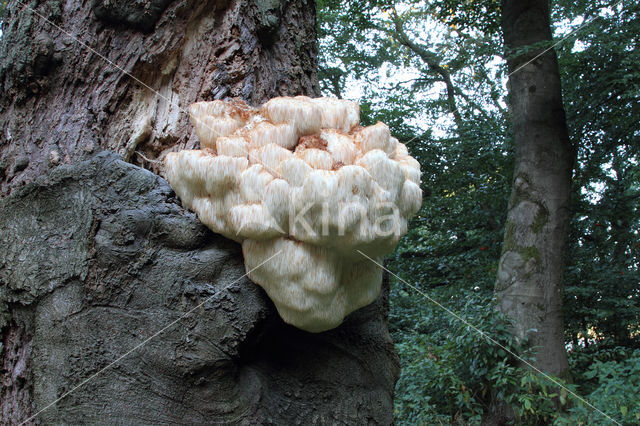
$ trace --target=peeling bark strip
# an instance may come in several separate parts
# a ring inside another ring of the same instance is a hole
[[[3,336],[0,351],[0,423],[15,424],[28,418],[212,295],[211,301],[40,415],[34,422],[49,423],[203,424],[207,423],[260,424],[319,424],[392,423],[393,391],[400,367],[386,328],[387,288],[374,304],[353,313],[339,328],[313,336],[282,323],[262,289],[245,279],[235,283],[245,272],[239,246],[209,232],[195,217],[179,206],[171,189],[162,178],[100,150],[113,149],[134,163],[158,169],[143,158],[159,159],[170,149],[196,148],[197,142],[183,109],[195,101],[239,97],[254,105],[278,95],[316,94],[315,6],[312,0],[236,1],[155,0],[139,1],[49,1],[26,2],[64,31],[42,21],[29,8],[10,0],[0,50],[0,223],[0,330]],[[74,36],[158,92],[151,91],[84,48]]]
[[[569,224],[571,173],[575,154],[569,140],[562,100],[557,58],[553,49],[527,64],[533,58],[542,52],[541,48],[533,48],[525,53],[507,57],[510,72],[509,85],[515,145],[515,162],[514,179],[506,225],[505,236],[496,285],[501,310],[515,321],[515,334],[521,338],[529,336],[531,346],[537,347],[535,365],[544,372],[561,375],[567,372],[568,366],[564,343],[562,308],[563,279]],[[504,0],[503,5],[503,28],[506,48],[511,51],[551,40],[549,0]]]

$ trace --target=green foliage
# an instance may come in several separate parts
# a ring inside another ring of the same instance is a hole
[[[473,31],[480,30],[485,33],[495,33],[500,31],[500,0],[488,0],[481,2],[470,0],[443,0],[435,3],[438,16],[447,24],[453,26],[462,31],[468,30]]]
[[[350,0],[346,1],[324,0],[318,2],[319,74],[322,90],[340,98],[349,94],[346,89],[356,84],[360,89],[359,100],[366,99],[375,111],[381,111],[393,106],[403,117],[405,124],[411,123],[415,134],[421,134],[420,128],[432,127],[423,125],[418,128],[415,124],[425,120],[432,122],[442,117],[452,118],[452,110],[443,74],[449,75],[453,83],[458,112],[466,119],[480,119],[494,132],[501,133],[503,106],[499,82],[504,70],[486,67],[500,55],[500,38],[498,33],[473,31],[474,26],[462,30],[452,23],[444,22],[449,9],[438,3],[411,1],[396,6],[396,2],[370,0],[364,1]],[[422,56],[404,44],[402,35],[396,28],[396,21],[406,34],[425,55]],[[472,9],[468,7],[453,12],[462,16]],[[443,128],[444,133],[453,130]]]
[[[340,97],[351,96],[361,103],[363,125],[383,120],[421,163],[424,204],[387,266],[519,355],[526,352],[509,334],[507,320],[496,313],[491,297],[500,253],[512,175],[512,149],[508,126],[510,118],[505,101],[505,69],[499,20],[500,1],[443,0],[434,2],[367,0],[320,0],[318,6],[321,87],[325,93]],[[580,19],[598,18],[557,46],[568,124],[577,153],[565,299],[566,341],[572,344],[571,367],[574,384],[567,386],[622,423],[637,424],[638,356],[640,325],[640,210],[640,51],[637,47],[640,30],[640,5],[632,1],[566,1],[553,2],[552,18],[563,35],[580,26]],[[391,290],[390,328],[404,369],[396,390],[396,422],[403,424],[491,423],[492,405],[504,403],[515,413],[518,423],[597,424],[608,421],[542,377],[518,366],[515,359],[403,284],[395,282]],[[453,114],[444,76],[449,76],[458,117]],[[412,49],[398,34],[399,27],[417,47]]]
[[[508,320],[493,309],[493,303],[486,291],[467,291],[460,289],[452,295],[451,288],[442,288],[432,293],[448,301],[447,306],[450,310],[463,313],[465,320],[472,324],[480,324],[483,331],[502,346],[496,345],[456,318],[451,317],[435,305],[428,304],[417,310],[411,296],[398,282],[392,291],[391,331],[404,368],[396,389],[395,415],[398,424],[478,424],[485,418],[492,405],[497,401],[504,401],[513,411],[516,419],[523,424],[534,424],[554,420],[558,414],[557,405],[566,403],[566,392],[559,393],[555,385],[544,377],[530,370],[518,367],[519,361],[504,349],[527,356],[523,345],[518,343],[510,333]]]
[[[635,425],[640,423],[640,370],[640,349],[633,350],[621,347],[609,349],[596,348],[583,350],[577,350],[570,354],[570,361],[575,380],[582,384],[583,392],[589,402],[603,411],[621,424],[628,425]],[[582,404],[571,406],[566,414],[557,420],[557,424],[583,425],[588,424],[611,424],[604,416],[594,414],[593,410]]]
[[[2,29],[2,25],[5,19],[5,17],[7,6],[8,0],[0,0],[0,33]]]
[[[625,0],[614,13],[602,13],[581,33],[580,42],[564,44],[559,53],[563,81],[565,105],[572,138],[577,147],[578,158],[574,180],[574,210],[565,303],[567,338],[577,344],[579,335],[586,336],[589,330],[612,341],[614,345],[638,345],[631,336],[638,331],[640,320],[640,270],[640,246],[637,241],[640,230],[640,169],[640,120],[640,52],[637,47],[640,30],[640,4]],[[591,2],[580,5],[587,15],[594,16],[610,2]],[[574,15],[576,6],[571,2],[558,9],[557,19]]]

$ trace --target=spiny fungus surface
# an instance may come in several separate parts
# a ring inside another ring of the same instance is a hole
[[[195,211],[202,222],[215,232],[242,243],[243,254],[249,278],[264,288],[285,321],[307,331],[320,332],[338,326],[349,313],[374,301],[381,289],[382,273],[381,268],[362,255],[359,251],[380,262],[385,254],[392,252],[407,229],[407,222],[421,207],[420,164],[409,155],[407,148],[390,135],[389,127],[382,123],[366,127],[359,127],[359,106],[354,102],[329,98],[311,98],[299,96],[273,98],[258,108],[252,108],[240,101],[199,102],[190,106],[190,117],[201,143],[201,150],[187,150],[169,154],[165,161],[166,178],[185,205]]]

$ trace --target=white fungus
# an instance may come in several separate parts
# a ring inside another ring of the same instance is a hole
[[[187,150],[169,154],[165,161],[165,176],[184,204],[195,211],[202,222],[215,232],[241,243],[248,277],[265,289],[284,321],[307,331],[318,332],[337,327],[349,313],[374,301],[379,294],[382,280],[381,269],[358,251],[380,262],[383,256],[393,251],[407,228],[407,222],[421,207],[420,167],[404,145],[391,136],[388,127],[381,122],[364,128],[359,126],[359,106],[354,102],[329,98],[272,98],[257,110],[239,101],[198,102],[190,107],[190,116],[203,150]]]

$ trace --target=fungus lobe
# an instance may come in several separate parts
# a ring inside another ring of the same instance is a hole
[[[169,154],[165,160],[165,176],[185,206],[195,211],[202,222],[215,232],[241,243],[246,268],[250,279],[265,289],[284,321],[309,332],[321,332],[338,326],[349,313],[374,301],[381,288],[382,272],[377,265],[364,257],[360,252],[378,261],[394,250],[400,238],[407,230],[407,222],[421,207],[420,165],[392,135],[384,123],[366,127],[359,127],[359,106],[354,102],[329,98],[312,98],[298,96],[273,98],[258,108],[252,108],[240,101],[197,102],[190,107],[190,117],[203,150],[186,150]]]

